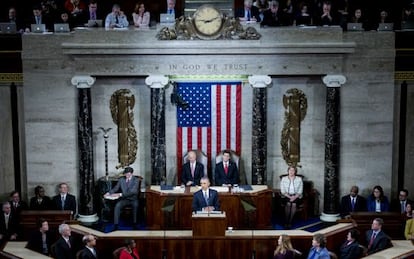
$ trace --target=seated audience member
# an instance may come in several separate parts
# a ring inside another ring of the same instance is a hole
[[[4,21],[8,23],[12,23],[16,24],[16,30],[19,32],[23,32],[24,28],[24,24],[22,19],[17,14],[16,8],[14,7],[10,7],[8,11],[8,18]]]
[[[384,223],[382,219],[383,218],[377,218],[372,221],[371,229],[366,232],[367,254],[372,254],[385,249],[392,246],[391,243],[391,239],[382,231],[382,227]]]
[[[125,249],[122,249],[120,253],[119,259],[138,259],[140,258],[136,247],[136,242],[132,239],[126,239],[125,242]]]
[[[358,196],[359,190],[358,186],[352,186],[350,190],[350,191],[349,195],[346,195],[341,198],[341,204],[340,208],[342,217],[346,217],[350,215],[350,212],[366,211],[366,202],[365,198],[359,195]]]
[[[352,229],[348,232],[346,240],[341,246],[340,249],[340,257],[338,258],[345,259],[356,259],[361,257],[362,256],[358,241],[359,235],[359,231],[356,229]]]
[[[324,235],[320,233],[318,233],[314,235],[312,241],[312,246],[309,253],[307,258],[310,259],[330,259],[329,251],[327,250],[326,245],[326,239]]]
[[[404,235],[407,240],[414,240],[414,219],[412,218],[411,218],[406,221]]]
[[[358,8],[356,9],[355,10],[353,15],[350,19],[350,23],[361,23],[364,30],[367,30],[367,23],[363,16],[362,15],[362,9]]]
[[[67,224],[61,224],[58,229],[60,236],[58,240],[54,243],[54,248],[55,258],[58,259],[75,259],[77,250],[76,245],[72,237],[71,236],[71,229],[69,225]]]
[[[269,3],[269,1],[265,0],[257,0],[252,4],[257,7],[259,11],[259,15],[261,19],[262,20],[263,20],[264,14],[264,12],[270,8]]]
[[[263,14],[263,18],[261,24],[261,26],[267,26],[271,27],[280,26],[281,24],[281,20],[279,11],[279,3],[276,1],[271,1],[269,5],[270,7],[269,9],[265,10]]]
[[[294,4],[292,0],[282,0],[280,3],[279,9],[281,9],[281,13],[282,25],[287,26],[293,25],[294,15]]]
[[[88,234],[82,238],[82,242],[84,246],[84,247],[79,254],[78,259],[92,259],[99,258],[98,254],[96,250],[96,238],[94,235]]]
[[[54,238],[52,233],[49,231],[49,227],[48,223],[45,218],[40,218],[37,223],[37,225],[38,229],[32,232],[29,240],[26,247],[31,250],[36,251],[47,256],[51,254],[51,247]]]
[[[10,204],[12,212],[15,216],[20,217],[20,215],[21,211],[29,209],[28,208],[28,204],[20,199],[20,195],[18,191],[15,190],[10,193]]]
[[[30,32],[31,28],[31,24],[45,24],[45,26],[48,31],[52,31],[53,23],[53,18],[47,16],[42,13],[42,9],[40,5],[35,5],[32,10],[33,14],[33,15],[28,21],[27,20],[25,32]]]
[[[134,11],[132,14],[132,16],[135,28],[136,27],[143,28],[147,28],[149,27],[150,19],[150,14],[149,12],[145,10],[145,7],[143,3],[137,3],[135,7]]]
[[[413,204],[411,203],[407,203],[406,206],[404,215],[406,220],[413,218],[413,207],[412,209]]]
[[[83,18],[85,14],[87,7],[84,1],[82,0],[66,0],[65,4],[64,5],[66,11],[70,14],[70,18],[76,26],[77,25],[83,25],[84,21]]]
[[[332,3],[327,1],[323,3],[322,8],[322,14],[320,15],[319,24],[321,26],[325,26],[338,25],[337,19],[333,12],[332,11]]]
[[[308,7],[309,6],[305,3],[302,3],[300,7],[300,12],[296,15],[295,20],[295,24],[298,26],[308,26],[312,24],[312,17],[309,12]]]
[[[389,16],[388,11],[384,10],[381,10],[380,12],[379,23],[391,23],[392,21],[390,17]]]
[[[399,194],[397,199],[393,199],[391,203],[391,207],[390,210],[394,212],[398,212],[402,214],[405,214],[406,212],[406,207],[407,203],[411,203],[412,201],[408,199],[408,191],[407,189],[403,189],[399,191]]]
[[[215,169],[215,184],[221,186],[229,186],[240,183],[239,182],[239,175],[237,165],[232,161],[231,160],[231,155],[230,151],[226,150],[224,150],[222,156],[222,161],[216,164]]]
[[[174,14],[175,18],[178,18],[182,16],[182,12],[178,9],[176,7],[176,0],[167,0],[167,6],[166,13],[169,14]]]
[[[204,175],[204,167],[202,163],[197,162],[197,155],[195,151],[189,151],[187,156],[189,161],[185,163],[182,168],[181,183],[187,186],[193,186],[198,185],[200,184],[200,180]]]
[[[68,24],[71,31],[74,28],[74,24],[71,19],[71,18],[66,10],[62,10],[64,11],[61,11],[59,19],[54,23],[57,23]]]
[[[16,240],[18,236],[19,230],[19,222],[17,217],[12,213],[11,206],[9,202],[4,202],[2,206],[2,212],[0,218],[0,245],[7,241],[12,240]]]
[[[383,188],[380,186],[375,186],[373,189],[372,193],[367,199],[367,211],[372,212],[384,212],[389,211],[389,203],[388,198],[384,195]]]
[[[259,22],[261,21],[260,16],[259,9],[255,6],[252,5],[252,0],[244,0],[244,7],[240,9],[236,10],[235,17],[240,18],[238,19],[242,22]]]
[[[133,206],[133,223],[135,228],[137,222],[138,202],[138,190],[139,182],[138,178],[133,176],[133,171],[134,171],[132,167],[126,167],[123,173],[125,177],[120,177],[116,185],[108,192],[103,196],[106,197],[110,196],[118,198],[114,210],[114,220],[115,230],[119,229],[118,228],[119,220],[122,208],[129,205]]]
[[[285,207],[285,221],[286,227],[290,228],[293,219],[296,212],[298,206],[302,203],[303,187],[303,182],[301,177],[297,176],[297,167],[289,166],[287,171],[288,175],[284,176],[281,180],[280,184],[280,188],[282,199],[282,203]]]
[[[30,209],[33,210],[47,210],[52,209],[52,205],[51,200],[48,196],[45,195],[45,191],[43,187],[41,186],[36,186],[34,189],[35,196],[30,199]]]
[[[414,22],[414,4],[412,3],[407,5],[403,8],[401,20],[403,22]]]
[[[293,259],[295,256],[295,250],[294,250],[289,236],[285,234],[281,234],[283,235],[280,235],[278,240],[278,244],[275,250],[273,255],[273,259]]]
[[[69,188],[67,184],[65,183],[60,183],[59,186],[59,194],[53,197],[52,200],[53,208],[57,210],[71,210],[73,215],[75,216],[77,211],[77,207],[76,198],[75,196],[68,193]]]
[[[129,23],[126,17],[118,4],[114,4],[112,8],[112,12],[108,14],[105,20],[105,28],[127,28],[129,25]]]
[[[96,0],[91,0],[88,5],[88,9],[86,13],[86,19],[83,21],[86,22],[89,20],[94,20],[103,19],[103,14],[102,16],[101,11]]]
[[[201,188],[199,191],[195,192],[193,196],[192,207],[193,211],[204,211],[208,212],[213,211],[218,211],[220,210],[220,206],[218,197],[218,193],[217,191],[210,188],[209,189],[210,183],[210,181],[208,177],[204,177],[200,179]]]

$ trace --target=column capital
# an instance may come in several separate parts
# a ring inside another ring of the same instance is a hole
[[[346,80],[346,77],[342,75],[327,75],[322,78],[324,84],[328,87],[341,87],[341,85],[345,84]]]
[[[150,75],[145,79],[145,83],[151,88],[163,88],[168,84],[169,80],[170,79],[166,76],[162,75]]]
[[[94,84],[96,80],[94,77],[88,76],[75,76],[71,78],[71,83],[78,88],[89,88]]]
[[[269,85],[271,84],[272,80],[270,76],[266,75],[251,75],[253,76],[249,76],[248,79],[249,84],[254,88],[265,88]]]

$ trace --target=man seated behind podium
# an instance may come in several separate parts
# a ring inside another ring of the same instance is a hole
[[[215,185],[217,185],[221,186],[221,185],[225,186],[237,184],[239,183],[239,175],[237,166],[234,162],[230,160],[231,156],[231,155],[230,151],[226,150],[223,153],[222,158],[222,162],[217,163],[215,167]]]
[[[59,194],[53,197],[52,200],[54,209],[59,210],[71,210],[73,215],[75,216],[77,211],[76,197],[75,196],[68,193],[69,188],[67,184],[65,183],[60,183],[59,186]]]
[[[200,181],[201,186],[201,190],[198,191],[194,193],[193,197],[192,206],[193,211],[204,211],[209,212],[214,211],[218,211],[220,210],[220,206],[218,196],[218,192],[215,190],[209,188],[210,184],[210,181],[208,177],[203,177]]]
[[[350,191],[349,195],[346,195],[341,198],[341,204],[340,208],[342,217],[349,217],[349,216],[351,212],[366,211],[366,202],[365,198],[359,195],[358,196],[359,191],[359,187],[357,186],[352,186],[350,190]]]
[[[122,208],[128,205],[133,205],[133,222],[135,227],[137,222],[138,200],[138,188],[139,182],[137,177],[133,177],[133,167],[126,167],[123,173],[125,177],[120,178],[116,185],[108,192],[103,196],[106,197],[111,196],[119,199],[115,206],[114,211],[114,219],[115,231],[118,227],[120,214]]]
[[[188,154],[188,159],[189,161],[183,165],[182,170],[182,175],[181,180],[182,184],[186,185],[187,186],[193,186],[198,185],[200,184],[200,180],[204,175],[204,168],[203,164],[197,162],[196,160],[197,156],[195,151],[189,151]]]

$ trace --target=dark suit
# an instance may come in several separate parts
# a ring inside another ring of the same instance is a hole
[[[12,214],[18,216],[19,218],[21,211],[29,209],[28,208],[28,207],[27,203],[23,201],[19,201],[17,205],[18,206],[14,206],[14,205],[13,201],[9,201],[10,206],[11,208]]]
[[[385,249],[392,246],[391,243],[391,239],[382,231],[379,232],[373,242],[371,246],[369,246],[370,240],[373,232],[372,230],[368,230],[366,233],[366,238],[368,250],[367,252],[368,254],[372,254]]]
[[[203,207],[213,206],[215,211],[219,211],[220,210],[220,206],[218,196],[218,192],[215,190],[209,188],[208,192],[209,192],[208,198],[208,202],[205,200],[202,189],[194,193],[193,197],[192,206],[193,211],[202,211]]]
[[[10,237],[14,234],[19,235],[19,222],[17,216],[12,213],[9,214],[8,226],[6,229],[5,216],[3,212],[1,212],[0,217],[0,234],[4,236],[3,237],[0,241],[0,243],[1,243],[10,239]]]
[[[190,162],[188,162],[184,164],[182,168],[182,173],[181,180],[182,184],[186,184],[188,181],[192,181],[194,183],[191,185],[195,186],[196,185],[200,185],[200,181],[201,179],[204,175],[204,168],[203,164],[196,162],[194,172],[194,178],[191,173]]]
[[[42,199],[42,200],[39,204],[37,197],[32,197],[30,200],[30,209],[33,210],[49,210],[53,208],[51,200],[48,196],[44,196]]]
[[[267,9],[263,14],[263,19],[261,23],[261,26],[268,26],[270,27],[281,26],[281,21],[279,12],[274,13],[269,9]]]
[[[119,198],[115,206],[114,213],[114,224],[118,224],[121,210],[124,206],[131,205],[133,206],[133,223],[136,224],[137,222],[138,200],[138,189],[139,181],[137,177],[132,176],[130,181],[127,185],[126,177],[120,178],[116,185],[108,192],[111,194],[121,192],[123,196]]]
[[[366,206],[366,202],[365,198],[359,195],[358,195],[354,198],[356,199],[355,202],[354,208],[352,208],[351,198],[350,195],[346,195],[341,198],[341,204],[340,208],[341,212],[341,216],[346,216],[350,214],[350,212],[365,211],[367,210]]]
[[[67,195],[66,193],[66,198],[64,203],[64,207],[62,209],[61,195],[59,194],[53,197],[52,200],[53,208],[57,210],[70,210],[74,213],[72,214],[75,215],[77,210],[77,207],[76,200],[75,196],[68,193]]]
[[[229,162],[228,167],[228,171],[227,175],[225,172],[224,165],[223,161],[215,165],[215,185],[232,184],[238,184],[239,182],[239,175],[237,166],[234,162],[230,161]]]
[[[396,199],[391,202],[390,211],[397,212],[401,213],[401,204],[399,199]],[[405,207],[407,203],[413,204],[413,201],[412,201],[408,199],[407,199],[405,203]]]
[[[72,239],[70,237],[70,248],[62,236],[55,242],[54,246],[55,258],[58,259],[75,259],[76,257],[76,250],[74,246],[75,245]]]
[[[46,232],[46,236],[47,252],[43,253],[43,248],[42,233],[38,230],[37,230],[33,232],[32,233],[26,247],[27,248],[32,250],[46,255],[50,255],[51,253],[51,246],[54,240],[53,234],[49,231]]]
[[[256,21],[259,22],[261,21],[259,9],[255,6],[251,6],[250,13],[250,17],[253,18],[253,17],[256,18]],[[245,8],[243,7],[244,8],[237,9],[235,13],[235,17],[242,18],[246,17],[245,16]]]
[[[79,259],[95,259],[99,258],[97,252],[95,257],[95,255],[93,255],[93,253],[86,247],[84,247],[81,251],[79,255]],[[96,253],[96,250],[95,251]]]
[[[357,241],[355,241],[348,245],[348,241],[347,241],[343,243],[340,248],[340,257],[338,258],[345,259],[356,259],[361,257],[362,256],[361,252],[362,252]]]

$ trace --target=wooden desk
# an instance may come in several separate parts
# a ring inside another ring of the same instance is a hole
[[[396,240],[400,239],[404,239],[404,230],[403,228],[405,220],[401,214],[397,212],[383,212],[379,213],[373,212],[350,212],[351,219],[355,221],[357,225],[357,227],[361,234],[360,239],[360,243],[363,244],[367,241],[364,240],[365,236],[365,232],[371,228],[372,222],[375,218],[381,218],[384,220],[384,224],[381,229],[392,239]]]
[[[219,214],[212,214],[208,213],[194,214],[192,216],[192,228],[194,237],[199,236],[224,236],[227,226],[226,216],[224,212]]]
[[[412,242],[408,240],[394,240],[393,242],[392,240],[393,247],[386,249],[376,253],[375,253],[363,258],[372,259],[384,259],[382,258],[391,259],[410,258],[414,258],[414,246]]]
[[[25,249],[27,242],[23,242],[11,241],[9,243],[8,241],[4,248],[0,253],[0,258],[7,258],[14,259],[21,258],[28,259],[26,258],[35,259],[43,259],[52,258],[36,252],[26,248]]]
[[[200,188],[194,187],[182,189],[178,188],[173,190],[161,190],[160,186],[151,186],[146,191],[146,211],[147,215],[146,220],[149,229],[192,229],[192,223],[191,219],[192,211],[192,205],[193,193]],[[253,190],[234,194],[227,191],[223,192],[223,187],[219,187],[219,198],[221,210],[226,212],[228,226],[232,226],[235,229],[247,229],[251,228],[266,229],[271,228],[271,212],[272,192],[267,186],[261,185],[252,186]],[[250,204],[254,210],[253,214],[246,210],[246,204]],[[171,209],[167,214],[163,208],[165,204]],[[248,226],[254,221],[255,226]]]

